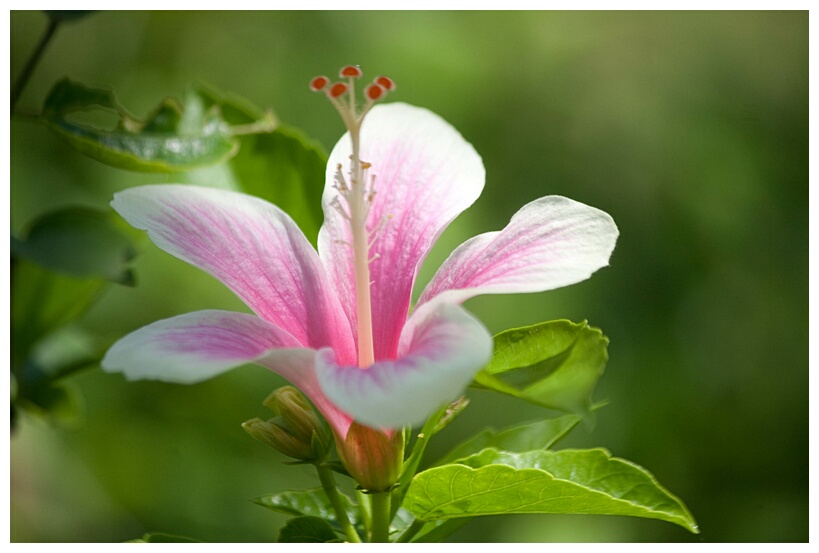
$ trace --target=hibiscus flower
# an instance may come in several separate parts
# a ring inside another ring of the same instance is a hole
[[[316,251],[286,212],[261,199],[236,192],[185,185],[147,185],[118,192],[110,205],[134,227],[145,230],[156,246],[218,278],[244,301],[254,314],[207,310],[161,320],[125,336],[110,348],[101,364],[106,371],[123,373],[128,379],[154,379],[185,384],[205,380],[242,364],[257,363],[283,376],[306,394],[343,441],[353,420],[373,428],[390,429],[419,424],[442,405],[457,398],[491,357],[493,340],[484,325],[460,305],[467,299],[482,294],[538,292],[580,282],[607,264],[619,232],[609,214],[560,196],[546,196],[524,206],[503,230],[472,237],[454,251],[425,288],[411,311],[412,288],[423,260],[447,225],[478,198],[484,186],[485,170],[476,150],[446,121],[426,109],[399,103],[373,105],[392,84],[388,79],[367,89],[364,110],[356,109],[350,88],[315,81],[341,112],[349,130],[336,145],[329,158],[322,202],[325,216]]]

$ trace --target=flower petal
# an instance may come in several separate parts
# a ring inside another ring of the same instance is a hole
[[[453,252],[437,272],[420,297],[418,306],[431,300],[458,303],[480,294],[534,292],[558,288],[584,280],[598,269],[607,265],[618,235],[618,230],[612,218],[605,212],[560,196],[548,196],[529,203],[518,211],[504,230],[482,234],[466,241]]]
[[[482,324],[466,311],[458,306],[443,304],[436,307],[415,311],[401,336],[400,357],[393,361],[379,361],[367,369],[361,369],[356,366],[339,366],[329,348],[319,351],[316,357],[316,375],[324,394],[335,404],[361,423],[378,428],[397,428],[421,423],[445,403],[454,400],[472,380],[474,376],[491,358],[493,344],[492,337]]]
[[[286,331],[258,317],[248,314],[214,310],[208,310],[183,315],[155,322],[122,338],[109,349],[101,363],[106,372],[121,372],[130,380],[146,379],[188,384],[203,381],[243,364],[254,362],[262,365],[281,375],[301,390],[322,413],[337,433],[344,437],[352,419],[328,400],[319,388],[314,371],[315,351],[302,348],[300,342]]]
[[[227,285],[261,317],[288,331],[305,347],[317,348],[330,346],[346,359],[355,359],[355,351],[349,324],[333,291],[315,251],[289,216],[275,206],[258,198],[234,192],[194,186],[174,185],[157,185],[132,188],[116,194],[111,204],[133,227],[145,230],[156,245],[175,256],[206,271]]]
[[[393,359],[397,353],[399,337],[409,309],[412,287],[421,263],[439,235],[454,218],[475,201],[483,189],[485,173],[480,157],[453,127],[430,111],[404,104],[389,104],[374,107],[363,122],[360,159],[371,164],[370,175],[375,175],[375,193],[366,226],[371,232],[379,223],[384,225],[371,247],[370,276],[375,356],[376,360]],[[344,177],[349,174],[351,146],[348,134],[335,147],[328,162],[327,179],[323,199],[325,222],[319,235],[319,252],[328,274],[341,299],[355,334],[356,322],[352,253],[345,243],[352,243],[348,222],[329,205],[339,193],[333,187],[337,164],[342,164]]]
[[[206,310],[182,315],[156,322],[135,331],[116,342],[107,352],[101,363],[103,369],[109,372],[121,372],[130,380],[147,379],[189,384],[205,380],[245,363],[255,361],[271,349],[303,349],[298,340],[282,329],[254,315],[214,310]],[[289,379],[290,374],[282,374]]]

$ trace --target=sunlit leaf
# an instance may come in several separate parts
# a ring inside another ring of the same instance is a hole
[[[339,540],[333,529],[327,521],[320,518],[309,516],[303,516],[290,519],[281,529],[277,541],[284,543],[320,543],[335,542]]]
[[[78,151],[105,164],[126,170],[146,172],[173,172],[186,171],[226,160],[235,154],[239,146],[233,130],[221,117],[219,109],[199,109],[202,100],[195,94],[188,95],[184,107],[173,100],[166,100],[144,121],[137,120],[126,112],[109,89],[91,88],[63,78],[54,85],[44,104],[42,116],[49,128]],[[120,119],[114,128],[104,129],[77,122],[69,116],[77,112],[101,109],[115,112]]]
[[[35,221],[25,237],[19,240],[12,238],[12,254],[24,257],[48,269],[79,277],[101,277],[126,285],[134,285],[134,275],[127,265],[135,255],[135,250],[128,237],[115,227],[110,213],[86,208],[68,208],[44,215]]]
[[[493,448],[504,451],[521,452],[542,449],[548,449],[565,436],[577,425],[581,418],[576,415],[567,415],[560,417],[517,426],[498,431],[491,428],[485,429],[471,438],[461,443],[448,453],[436,464],[441,465],[451,463],[479,452],[487,448]]]
[[[489,365],[476,375],[475,382],[478,387],[508,394],[545,407],[576,413],[586,416],[591,413],[591,394],[606,365],[608,340],[599,329],[589,327],[585,322],[577,324],[562,319],[522,328],[507,330],[495,336],[495,349]]]
[[[444,465],[421,472],[413,479],[404,506],[423,521],[481,515],[532,513],[623,515],[663,520],[680,525],[694,533],[698,532],[697,524],[683,503],[660,485],[653,476],[644,469],[630,462],[612,457],[604,449],[549,451],[540,450],[521,453],[511,453],[488,448],[479,454],[463,459],[457,464]]]

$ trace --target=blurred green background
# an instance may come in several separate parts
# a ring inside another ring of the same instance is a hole
[[[359,63],[368,77],[386,73],[399,84],[393,99],[427,107],[451,122],[481,153],[488,173],[485,193],[445,234],[423,268],[421,286],[457,244],[476,233],[502,228],[519,206],[542,195],[563,194],[612,214],[622,232],[610,266],[580,285],[542,294],[480,297],[466,304],[493,332],[557,318],[586,319],[610,336],[610,362],[594,397],[609,400],[593,430],[578,428],[561,446],[602,447],[646,467],[686,503],[700,523],[700,537],[663,522],[599,516],[508,516],[486,524],[478,519],[452,537],[460,541],[808,541],[808,12],[479,12],[291,12],[159,13],[101,12],[61,26],[17,105],[20,112],[37,112],[51,84],[64,75],[89,85],[111,85],[130,112],[142,117],[165,96],[182,96],[188,83],[200,80],[274,109],[282,121],[300,128],[329,150],[344,130],[332,107],[306,89],[310,77]],[[285,458],[246,436],[239,423],[262,413],[261,400],[284,381],[261,368],[248,366],[194,387],[126,380],[93,368],[70,379],[83,396],[83,416],[69,425],[52,425],[23,414],[11,439],[11,541],[123,541],[153,530],[186,535],[209,541],[272,541],[284,519],[248,501],[267,492],[319,483],[308,468],[283,466]],[[70,204],[105,208],[116,190],[137,184],[218,179],[218,169],[181,177],[129,173],[104,166],[72,150],[42,126],[17,117],[11,124],[11,227],[18,234],[41,213]],[[78,326],[109,341],[154,320],[202,308],[245,309],[220,283],[142,241],[135,265],[137,288],[111,285]],[[541,409],[507,398],[470,391],[472,406],[432,444],[436,455],[484,425],[502,426],[542,415]],[[47,25],[41,12],[11,12],[11,74],[13,83]]]

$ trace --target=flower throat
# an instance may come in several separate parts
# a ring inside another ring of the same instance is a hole
[[[386,221],[379,221],[369,232],[365,226],[375,193],[375,174],[369,175],[370,164],[360,159],[360,130],[364,117],[375,103],[395,88],[394,82],[386,76],[379,76],[364,89],[365,103],[359,107],[356,102],[355,83],[363,75],[359,66],[344,66],[339,73],[341,81],[333,83],[326,76],[317,76],[309,83],[313,92],[324,91],[331,104],[336,108],[348,130],[352,146],[350,170],[346,180],[340,163],[336,168],[333,187],[339,192],[330,205],[350,224],[352,244],[347,244],[353,251],[359,368],[367,368],[374,363],[374,354],[370,292],[369,253],[371,245]]]

